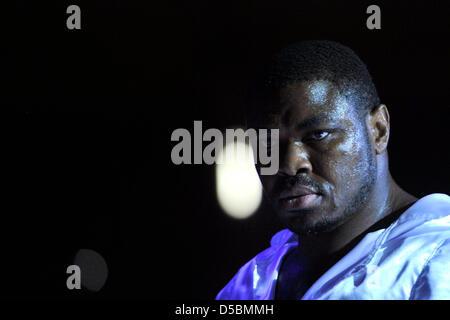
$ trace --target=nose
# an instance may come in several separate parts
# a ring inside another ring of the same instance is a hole
[[[282,158],[280,162],[280,167],[279,172],[285,175],[292,176],[303,174],[308,174],[312,173],[312,165],[309,159],[308,153],[304,146],[301,142],[291,141],[286,145],[284,155],[280,154]],[[280,153],[282,152],[280,149]]]

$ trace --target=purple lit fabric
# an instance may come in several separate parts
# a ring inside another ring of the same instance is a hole
[[[343,299],[402,299],[450,299],[450,199],[448,195],[435,193],[420,199],[387,228],[367,234],[360,243],[318,279],[300,299],[311,300],[330,299],[334,300]],[[286,229],[274,234],[269,248],[261,252],[242,267],[233,278],[217,295],[216,300],[269,300],[274,299],[275,288],[279,270],[283,257],[298,244],[298,236]]]

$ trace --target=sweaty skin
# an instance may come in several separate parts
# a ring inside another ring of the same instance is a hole
[[[389,136],[389,114],[385,105],[374,106],[373,110],[366,115],[362,115],[355,107],[355,101],[350,94],[342,95],[333,83],[320,80],[296,82],[282,89],[275,100],[276,104],[275,112],[267,115],[258,115],[258,126],[280,129],[280,169],[276,175],[260,176],[266,194],[277,213],[289,229],[299,235],[299,246],[284,261],[277,286],[282,298],[298,298],[340,255],[345,253],[352,241],[378,221],[418,200],[400,188],[391,177],[388,167],[387,147]]]

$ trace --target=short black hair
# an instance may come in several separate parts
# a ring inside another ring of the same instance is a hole
[[[339,43],[325,40],[309,40],[293,44],[283,49],[278,53],[273,56],[269,63],[263,71],[257,78],[250,94],[249,98],[253,101],[255,91],[265,91],[277,92],[284,87],[298,81],[326,80],[336,85],[341,94],[352,99],[355,106],[362,116],[366,114],[376,106],[380,104],[379,96],[370,74],[366,66],[356,54],[353,50]],[[247,108],[255,107],[254,102],[249,102]],[[251,111],[247,109],[247,119]],[[257,95],[261,97],[260,92]]]

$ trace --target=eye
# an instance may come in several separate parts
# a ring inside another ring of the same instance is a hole
[[[328,136],[329,134],[329,132],[327,131],[316,131],[310,134],[311,135],[306,136],[305,140],[308,141],[318,141],[322,140]]]

